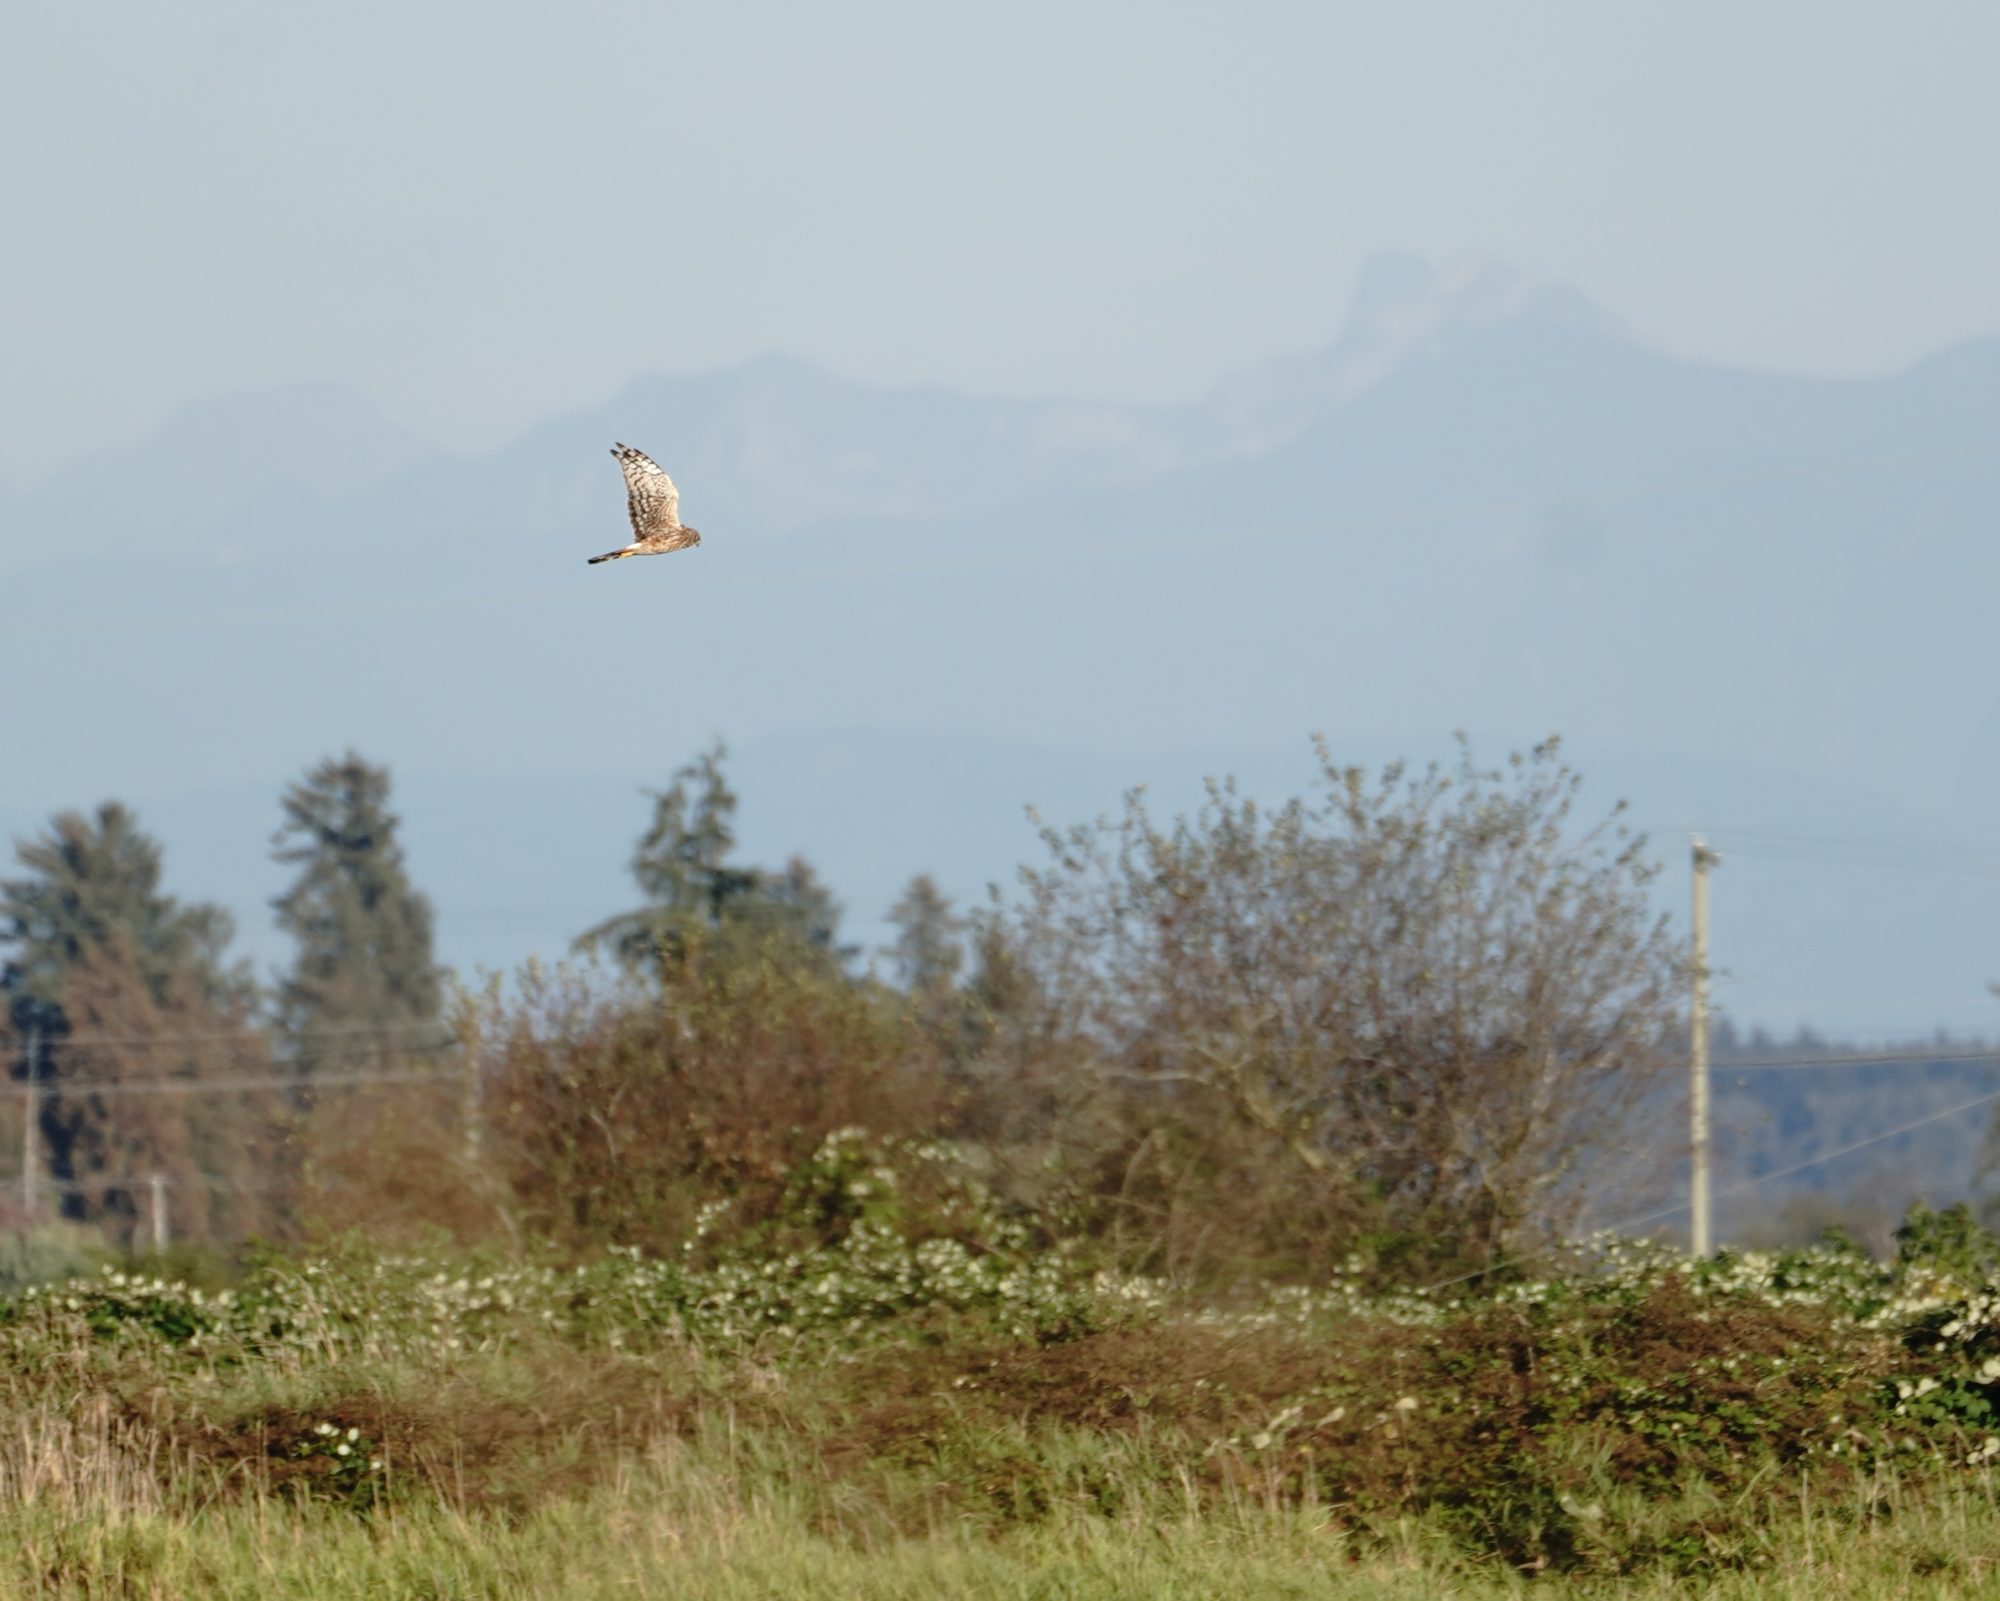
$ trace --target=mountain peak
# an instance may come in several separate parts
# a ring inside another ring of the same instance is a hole
[[[1436,354],[1481,331],[1512,324],[1531,324],[1622,340],[1626,335],[1621,321],[1571,285],[1528,273],[1497,259],[1467,256],[1440,263],[1406,251],[1372,256],[1358,271],[1347,320],[1335,342],[1315,354],[1273,363],[1219,385],[1207,404],[1208,413],[1232,432],[1234,453],[1257,454],[1291,439],[1327,408],[1357,398],[1411,361]]]
[[[1385,340],[1405,345],[1450,331],[1524,321],[1578,328],[1612,337],[1625,337],[1621,321],[1569,284],[1529,273],[1497,259],[1469,256],[1438,263],[1409,253],[1393,252],[1371,257],[1358,272],[1347,323],[1337,343],[1321,356],[1323,360],[1353,346],[1375,344]]]
[[[432,454],[431,444],[388,420],[373,403],[353,389],[331,382],[305,382],[236,393],[191,403],[168,418],[150,435],[120,455],[144,461],[149,472],[168,461],[191,476],[210,482],[225,500],[274,474],[325,495],[353,490]]]
[[[221,396],[184,405],[140,438],[68,464],[9,504],[5,527],[0,527],[0,567],[23,563],[67,536],[99,530],[107,504],[147,507],[145,535],[153,554],[201,550],[204,530],[276,487],[330,498],[354,492],[433,455],[429,442],[391,422],[367,398],[337,383],[301,383]],[[178,529],[178,547],[165,529]]]

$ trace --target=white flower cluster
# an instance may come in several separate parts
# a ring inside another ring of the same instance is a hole
[[[234,1294],[210,1295],[183,1284],[112,1274],[29,1291],[0,1310],[0,1339],[150,1341],[181,1345],[209,1361],[250,1360],[290,1352],[313,1359],[439,1359],[545,1337],[624,1347],[662,1339],[723,1346],[820,1336],[852,1341],[928,1308],[979,1315],[1016,1338],[1159,1314],[1167,1304],[1164,1288],[1150,1280],[1085,1270],[1068,1250],[1021,1253],[981,1250],[951,1237],[910,1240],[863,1220],[839,1244],[773,1255],[733,1254],[702,1270],[628,1249],[567,1270],[540,1263],[470,1266],[401,1256],[356,1263],[337,1259],[261,1267]]]
[[[277,1358],[302,1364],[379,1359],[447,1363],[517,1343],[551,1339],[634,1354],[667,1343],[724,1349],[813,1348],[901,1338],[942,1314],[1018,1339],[1063,1339],[1114,1323],[1178,1317],[1231,1328],[1290,1327],[1337,1341],[1342,1325],[1364,1320],[1420,1331],[1485,1308],[1518,1312],[1554,1341],[1592,1327],[1592,1319],[1669,1287],[1696,1300],[1803,1309],[1901,1348],[1869,1409],[1881,1424],[1949,1432],[1952,1452],[1977,1466],[2000,1459],[2000,1284],[1965,1266],[1881,1265],[1854,1251],[1731,1252],[1700,1262],[1662,1245],[1601,1235],[1576,1243],[1566,1270],[1500,1285],[1381,1291],[1358,1256],[1317,1287],[1275,1286],[1226,1306],[1187,1306],[1162,1280],[1101,1272],[1077,1246],[1032,1247],[1039,1224],[1004,1210],[948,1146],[877,1142],[858,1128],[833,1132],[794,1177],[801,1205],[832,1206],[841,1232],[829,1243],[780,1251],[732,1234],[726,1201],[700,1208],[691,1240],[654,1257],[627,1247],[580,1266],[538,1261],[350,1255],[260,1266],[233,1292],[211,1294],[177,1281],[113,1271],[0,1299],[0,1350],[46,1361],[51,1343],[124,1352],[146,1342],[212,1366]],[[1216,1447],[1249,1453],[1298,1448],[1301,1434],[1339,1424],[1397,1439],[1459,1399],[1443,1390],[1418,1399],[1394,1391],[1296,1396]],[[1695,1356],[1678,1377],[1716,1370],[1751,1390],[1808,1381],[1810,1354]],[[1619,1377],[1607,1392],[1622,1423],[1679,1434],[1685,1399],[1675,1388]],[[312,1437],[328,1456],[375,1464],[357,1433],[324,1423]],[[1868,1439],[1837,1416],[1815,1426],[1810,1449],[1866,1448]],[[1608,1382],[1602,1371],[1553,1367],[1540,1380],[1557,1393]],[[946,1218],[927,1238],[912,1217]],[[913,1209],[941,1192],[942,1212]]]

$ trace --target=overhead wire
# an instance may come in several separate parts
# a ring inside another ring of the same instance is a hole
[[[1498,499],[1369,518],[1332,519],[1332,525],[1360,529],[1435,525],[1483,515],[1541,510],[1556,505],[1598,512],[1686,493],[1764,483],[1797,482],[1870,471],[1971,460],[2000,453],[1997,445],[1658,479],[1620,490]],[[1731,827],[1703,830],[1714,846],[1739,854],[1818,861],[1850,866],[2000,875],[2000,854],[1904,842],[1831,839]],[[248,616],[271,620],[544,604],[566,594],[544,585],[536,589],[278,608],[237,608],[203,613],[116,619],[66,619],[0,628],[0,639],[111,628],[204,626]],[[741,588],[983,568],[1047,559],[1048,552],[1016,545],[889,562],[859,562],[709,578],[703,588]],[[221,1089],[325,1087],[394,1082],[456,1082],[433,1073],[384,1071],[364,1074],[257,1075],[223,1079],[155,1081],[58,1081],[43,1088],[109,1095],[196,1093]],[[1929,1062],[2000,1061],[1994,1051],[1863,1054],[1818,1058],[1786,1057],[1716,1062],[1716,1072]],[[1735,1193],[1794,1174],[1999,1098],[2000,1090],[1815,1158],[1720,1189],[1717,1194]],[[1213,541],[1211,526],[1179,535],[1153,533],[1063,544],[1066,559],[1082,551],[1110,553]],[[105,1049],[120,1045],[194,1044],[246,1040],[236,1034],[153,1036],[79,1035],[51,1042],[58,1048]],[[364,1025],[292,1039],[366,1033],[382,1038],[395,1030]],[[1683,1203],[1613,1225],[1628,1228],[1687,1210]],[[457,1041],[439,1041],[427,1048],[447,1049]],[[590,591],[565,585],[579,599]]]
[[[2000,1099],[2000,1088],[1796,1163],[1715,1188],[1713,1195],[1722,1196],[1742,1193],[1840,1159],[1874,1145],[1902,1137],[1921,1128],[1946,1120]],[[1619,1220],[1607,1226],[1611,1232],[1617,1233],[1689,1211],[1692,1202],[1683,1201],[1656,1210]]]
[[[308,1094],[323,1088],[342,1088],[374,1084],[421,1083],[463,1088],[464,1075],[421,1069],[385,1069],[371,1072],[304,1072],[144,1080],[80,1080],[63,1078],[42,1081],[37,1087],[41,1097],[89,1096],[100,1099],[161,1095],[185,1095],[267,1089],[289,1090]]]
[[[1976,846],[1903,839],[1867,839],[1850,836],[1830,836],[1724,824],[1692,828],[1681,825],[1669,830],[1648,830],[1649,835],[1668,833],[1693,835],[1724,857],[1803,862],[1865,870],[1923,872],[1965,877],[2000,877],[2000,852]],[[1918,1049],[1898,1048],[1882,1053],[1858,1052],[1816,1064],[1790,1057],[1715,1062],[1715,1070],[1850,1065],[1865,1065],[1871,1062],[1969,1060],[1984,1059],[1992,1053],[1978,1049],[1961,1056]],[[1744,976],[1716,969],[1711,976],[1720,983],[1741,986]],[[1968,1018],[1967,1029],[1976,1032],[1983,1025]],[[1766,971],[1776,959],[1761,964]]]
[[[1705,842],[1715,849],[1731,854],[1894,870],[1927,871],[2000,876],[2000,852],[1980,848],[1894,839],[1875,840],[1804,835],[1770,830],[1719,827],[1699,830]]]
[[[44,1036],[46,1047],[106,1047],[128,1045],[175,1045],[247,1041],[257,1037],[255,1026],[247,1024],[241,1030],[186,1033],[109,1034],[87,1032]],[[438,1034],[438,1024],[413,1021],[376,1024],[334,1025],[292,1033],[278,1033],[286,1041],[353,1038],[359,1036],[387,1038],[407,1034]]]
[[[2000,1088],[1804,1160],[1713,1189],[1715,1197],[1740,1194],[1838,1160],[1869,1147],[1910,1134],[1915,1131],[2000,1100]],[[1602,1231],[1615,1235],[1691,1211],[1692,1200],[1685,1200],[1598,1226]],[[1506,1268],[1522,1265],[1529,1258],[1518,1256],[1505,1257],[1473,1271],[1421,1286],[1421,1293],[1429,1294],[1489,1276]]]
[[[387,1055],[427,1056],[457,1049],[462,1043],[454,1038],[395,1045],[387,1042],[308,1051],[273,1057],[280,1065],[291,1064],[302,1071],[321,1063],[363,1060]],[[103,1059],[116,1053],[109,1047],[84,1047],[72,1052],[59,1049],[53,1053],[55,1061]],[[63,1076],[45,1081],[64,1085],[92,1081]],[[107,1076],[101,1082],[130,1082],[125,1078],[113,1079]],[[245,1046],[255,1046],[258,1042],[246,1039]],[[164,1054],[179,1056],[178,1052],[165,1049]]]
[[[237,1178],[205,1173],[178,1172],[92,1176],[87,1179],[58,1179],[48,1175],[37,1175],[34,1187],[64,1194],[87,1195],[110,1189],[137,1190],[156,1181],[169,1188],[181,1188],[197,1183],[204,1187],[250,1192],[271,1192],[333,1188],[348,1189],[360,1187],[355,1180],[320,1174],[289,1174],[277,1179]],[[18,1190],[22,1182],[20,1173],[0,1176],[0,1187]]]
[[[1986,1063],[2000,1067],[2000,1047],[1975,1049],[1897,1050],[1797,1057],[1778,1055],[1748,1058],[1713,1058],[1710,1065],[1712,1073],[1721,1074],[1743,1070],[1822,1069],[1826,1068],[1939,1064]]]

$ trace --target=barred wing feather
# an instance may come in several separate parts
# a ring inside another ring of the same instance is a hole
[[[611,452],[618,459],[628,490],[628,508],[635,542],[659,538],[679,529],[678,492],[668,473],[642,451],[619,442]]]

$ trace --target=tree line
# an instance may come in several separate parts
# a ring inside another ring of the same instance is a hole
[[[154,1177],[173,1184],[176,1233],[233,1238],[271,1226],[275,1178],[287,1170],[314,1075],[340,1064],[401,1059],[440,1015],[445,979],[432,954],[433,908],[411,885],[396,834],[388,772],[351,753],[320,762],[283,793],[272,854],[296,873],[272,910],[296,950],[291,967],[268,983],[228,956],[234,923],[219,905],[182,902],[162,890],[162,850],[121,802],[56,814],[43,834],[16,843],[17,873],[0,879],[0,982],[15,1080],[21,1085],[14,1200],[28,1206],[40,1188],[60,1215],[130,1231],[140,1226]]]
[[[870,960],[841,938],[841,907],[804,857],[771,868],[740,860],[724,747],[704,751],[658,791],[630,862],[637,904],[580,933],[570,959],[468,991],[449,982],[432,952],[433,914],[403,860],[387,771],[351,753],[319,763],[284,792],[272,853],[293,875],[273,909],[295,955],[268,981],[229,961],[229,917],[162,893],[160,848],[121,804],[57,815],[0,882],[0,976],[13,1069],[52,1201],[70,1218],[143,1235],[147,1173],[173,1182],[177,1235],[226,1241],[335,1225],[666,1248],[715,1226],[762,1227],[829,1132],[945,1143],[1027,1216],[1058,1220],[1118,1263],[1184,1278],[1319,1272],[1350,1258],[1406,1275],[1488,1267],[1571,1228],[1608,1194],[1638,1195],[1660,1164],[1634,1121],[1660,1091],[1672,1049],[1686,954],[1646,903],[1653,867],[1616,812],[1589,825],[1573,815],[1578,781],[1552,741],[1488,770],[1463,746],[1456,764],[1362,774],[1321,749],[1312,792],[1270,808],[1217,781],[1194,814],[1157,819],[1137,791],[1095,824],[1043,831],[1043,860],[967,911],[920,873],[891,909],[892,940]]]

